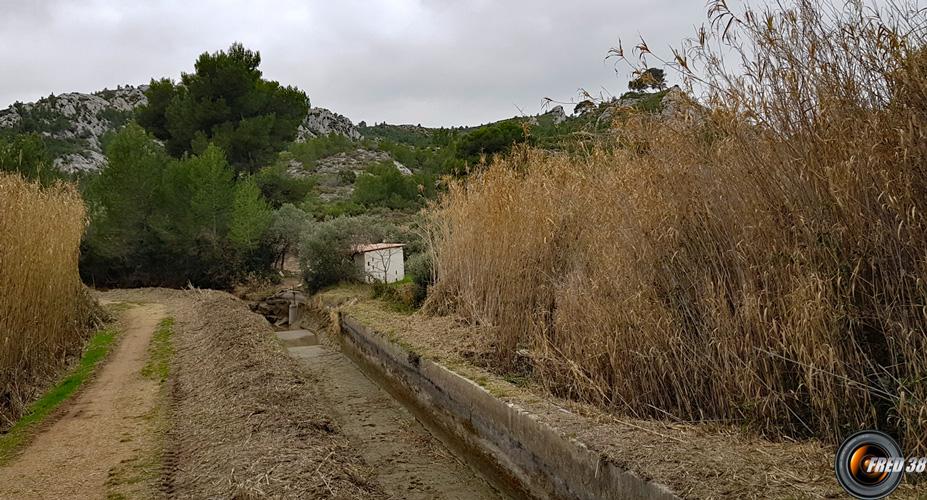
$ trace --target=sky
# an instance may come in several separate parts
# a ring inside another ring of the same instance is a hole
[[[16,101],[30,102],[51,93],[90,92],[119,85],[147,83],[152,77],[178,78],[182,72],[191,72],[197,55],[222,49],[237,41],[261,53],[264,77],[298,87],[308,94],[313,104],[345,115],[354,121],[422,124],[426,126],[474,125],[517,115],[544,112],[544,97],[567,102],[577,100],[580,87],[594,94],[621,95],[626,89],[631,69],[604,57],[622,38],[626,50],[644,36],[651,47],[664,54],[706,21],[706,0],[302,0],[238,1],[0,0],[0,109]]]

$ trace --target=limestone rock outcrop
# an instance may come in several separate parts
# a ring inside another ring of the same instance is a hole
[[[43,98],[33,103],[16,103],[4,110],[0,110],[0,128],[14,128],[26,125],[28,130],[33,130],[66,146],[61,149],[70,150],[54,160],[54,167],[68,173],[100,170],[105,164],[101,143],[103,136],[108,132],[122,126],[130,119],[135,108],[147,102],[144,92],[148,86],[126,86],[111,90],[107,89],[90,94],[78,93],[69,93]]]
[[[297,130],[296,142],[304,142],[308,139],[315,137],[332,134],[339,134],[355,140],[361,139],[362,135],[348,118],[324,108],[313,107],[309,109],[306,117]]]
[[[62,151],[52,165],[65,173],[95,172],[105,167],[106,162],[101,143],[104,135],[123,126],[132,118],[135,108],[148,103],[145,94],[148,85],[134,86],[128,85],[112,90],[107,89],[89,94],[75,93],[48,96],[33,103],[16,103],[0,111],[0,128],[17,128],[37,132],[57,143],[56,150]],[[357,141],[363,136],[348,118],[324,108],[312,107],[297,131],[296,141],[303,142],[311,138],[331,134],[340,134]]]

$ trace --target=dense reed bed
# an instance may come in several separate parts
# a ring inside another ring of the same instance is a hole
[[[35,395],[36,388],[47,383],[61,368],[69,356],[80,350],[86,337],[88,319],[96,307],[78,277],[78,259],[80,239],[85,225],[85,208],[77,191],[72,185],[60,184],[44,188],[17,175],[0,174],[0,429],[4,429],[20,415],[26,405]]]
[[[496,161],[466,182],[456,183],[430,214],[438,280],[427,301],[430,309],[455,312],[491,328],[499,368],[512,369],[519,348],[529,350],[534,376],[557,394],[588,401],[631,415],[741,425],[770,436],[817,437],[832,441],[860,428],[879,427],[896,433],[909,453],[927,453],[927,141],[927,53],[924,49],[925,15],[910,1],[878,13],[854,4],[797,1],[775,10],[732,13],[722,1],[712,5],[713,24],[675,55],[675,63],[699,99],[670,117],[618,113],[612,135],[578,156],[523,149]],[[637,52],[650,54],[644,43]]]

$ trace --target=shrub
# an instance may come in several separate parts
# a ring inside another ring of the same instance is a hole
[[[409,175],[404,175],[389,161],[369,167],[366,173],[359,175],[354,185],[353,201],[366,207],[379,206],[394,209],[407,209],[421,206],[427,196],[434,196],[434,181],[431,176]]]
[[[267,232],[266,237],[274,253],[274,261],[282,268],[285,257],[291,252],[296,249],[303,235],[311,230],[313,220],[311,215],[291,204],[285,204],[274,212],[272,220]]]
[[[340,153],[354,150],[357,145],[349,138],[339,134],[330,134],[322,136],[310,138],[303,142],[292,143],[284,154],[280,155],[297,160],[307,168],[311,168],[320,159]]]
[[[340,282],[357,279],[359,276],[353,260],[352,249],[354,245],[381,241],[385,238],[389,228],[373,217],[368,216],[340,217],[317,224],[306,235],[300,245],[300,260],[305,283],[311,292]]]
[[[524,130],[519,122],[514,120],[509,120],[482,127],[461,137],[457,150],[458,155],[472,162],[477,162],[482,154],[490,158],[495,154],[506,153],[511,150],[513,145],[526,142],[527,138]]]
[[[368,215],[353,217],[340,217],[313,225],[300,244],[300,259],[305,283],[312,292],[340,282],[358,279],[358,273],[353,260],[352,249],[354,245],[387,241],[401,243],[414,243],[414,235],[382,219]]]
[[[499,161],[466,183],[455,183],[432,215],[438,280],[427,303],[434,310],[450,309],[492,328],[502,370],[511,365],[518,347],[532,348],[535,373],[553,392],[640,416],[731,422],[771,435],[816,436],[833,442],[859,427],[892,430],[912,453],[926,453],[927,293],[927,179],[924,175],[927,83],[923,12],[895,11],[888,18],[863,12],[860,4],[818,10],[809,2],[796,2],[794,9],[765,15],[754,14],[719,23],[754,41],[744,54],[753,70],[734,75],[709,50],[712,40],[680,54],[703,54],[710,86],[704,109],[694,108],[667,122],[648,115],[630,117],[603,147],[577,159],[535,151]]]
[[[368,211],[362,206],[350,200],[336,200],[329,202],[323,202],[317,195],[311,194],[298,206],[303,210],[319,220],[323,220],[336,218],[344,216],[355,216],[364,214]]]
[[[404,280],[399,282],[389,283],[378,282],[373,284],[373,297],[381,299],[392,305],[394,309],[400,312],[409,313],[415,311],[421,304],[426,296],[424,290],[417,284],[408,280]]]
[[[342,185],[348,185],[352,184],[356,181],[357,177],[354,171],[350,170],[343,170],[337,175]]]
[[[293,204],[302,202],[315,186],[315,181],[310,177],[298,178],[288,174],[285,164],[276,164],[259,170],[254,179],[265,199],[276,209],[288,203]]]
[[[428,252],[413,253],[406,258],[405,267],[405,274],[409,279],[423,290],[425,290],[434,283],[434,266],[432,254]]]

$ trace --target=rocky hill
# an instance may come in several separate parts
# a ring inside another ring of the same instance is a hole
[[[322,158],[308,166],[304,163],[294,159],[289,161],[287,170],[288,174],[296,178],[313,177],[316,181],[320,200],[327,202],[340,199],[350,199],[354,189],[354,180],[371,166],[380,163],[391,163],[403,175],[413,175],[412,171],[407,167],[393,158],[390,154],[384,151],[367,149],[363,147],[359,147],[353,150],[346,151]]]
[[[124,125],[131,118],[134,108],[148,102],[144,94],[147,86],[127,86],[111,90],[106,89],[92,94],[70,93],[49,96],[34,103],[16,103],[0,112],[0,129],[4,128],[24,132],[36,132],[46,137],[51,152],[55,155],[54,166],[63,171],[71,173],[97,170],[105,164],[101,144],[102,137],[108,132]]]
[[[341,134],[351,139],[358,140],[362,138],[361,134],[358,130],[348,118],[324,108],[310,107],[306,117],[297,130],[296,142],[301,142],[314,137],[331,134]]]
[[[121,127],[131,119],[135,108],[148,102],[144,94],[147,85],[137,86],[121,86],[114,90],[107,89],[89,94],[75,93],[48,96],[33,103],[15,103],[0,112],[0,129],[12,129],[18,132],[35,132],[45,136],[50,152],[55,156],[54,166],[60,170],[69,173],[94,172],[104,167],[106,162],[102,149],[102,139],[108,133]],[[356,140],[363,136],[348,118],[323,108],[311,108],[297,132],[297,142],[322,135],[340,134]]]

